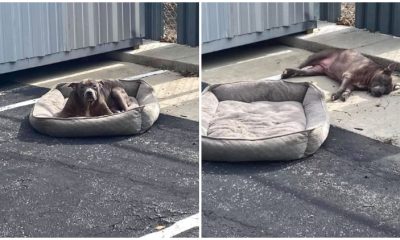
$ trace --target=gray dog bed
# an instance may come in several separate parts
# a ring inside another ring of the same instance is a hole
[[[202,152],[203,160],[218,161],[257,161],[292,160],[302,158],[313,154],[325,140],[329,131],[329,120],[324,99],[324,95],[315,85],[308,83],[294,83],[278,80],[264,80],[252,82],[242,82],[214,85],[205,89],[202,95],[202,115],[201,122],[202,144]]]
[[[84,117],[62,118],[56,117],[56,114],[62,110],[72,90],[66,83],[59,84],[54,88],[40,98],[31,111],[29,118],[30,123],[38,132],[52,136],[61,137],[78,137],[101,136],[131,135],[141,133],[149,129],[158,118],[160,110],[157,98],[155,97],[153,88],[143,80],[125,81],[120,79],[120,81],[128,95],[136,98],[139,104],[139,107],[128,111],[106,116],[90,117]]]

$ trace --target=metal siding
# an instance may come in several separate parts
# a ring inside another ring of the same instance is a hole
[[[366,16],[367,14],[368,18],[366,18],[366,28],[367,28],[372,31],[377,31],[377,24],[376,26],[377,21],[378,5],[375,3],[367,3],[366,6]]]
[[[0,64],[37,57],[44,57],[51,54],[89,47],[95,47],[105,43],[116,42],[141,37],[142,35],[144,23],[137,21],[142,21],[141,15],[144,9],[144,3],[0,3]]]
[[[198,3],[178,3],[177,8],[177,43],[182,44],[189,45],[193,47],[198,46],[199,42],[199,7]]]
[[[382,33],[389,34],[399,37],[400,35],[400,3],[356,3],[356,16],[355,27],[363,29],[367,29],[373,32],[378,31]]]
[[[163,35],[163,31],[162,10],[162,3],[146,3],[145,8],[145,20],[146,25],[145,28],[145,37],[149,39],[158,40],[160,40],[162,35]],[[135,11],[135,9],[132,10]]]
[[[250,34],[259,34],[266,36],[269,31],[274,31],[275,29],[284,27],[283,32],[291,33],[291,26],[306,22],[315,22],[314,8],[313,7],[314,3],[277,3],[271,2],[249,3],[240,2],[242,3],[202,3],[202,43],[205,44],[221,40],[235,40]],[[230,47],[224,45],[221,49]],[[304,24],[305,27],[310,26],[309,24]],[[276,37],[275,33],[270,35]],[[263,40],[269,39],[268,36]],[[242,44],[247,44],[247,41]]]
[[[340,18],[341,14],[341,3],[339,2],[334,2],[330,3],[325,2],[321,3],[320,4],[319,19],[322,20],[336,23],[339,18]]]
[[[386,33],[384,34],[390,33],[390,14],[386,14],[391,12],[390,3],[382,3],[384,4],[380,4],[379,9],[378,29],[379,28],[381,33]]]
[[[391,3],[394,4],[391,14],[392,17],[391,22],[391,34],[395,35],[396,36],[400,36],[400,3]]]

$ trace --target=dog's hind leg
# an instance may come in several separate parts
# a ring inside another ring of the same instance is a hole
[[[300,69],[288,68],[284,70],[281,76],[282,79],[285,79],[293,77],[304,76],[309,76],[324,75],[324,69],[319,65],[315,65],[317,66],[307,67]]]
[[[300,64],[298,68],[301,69],[308,66],[313,66],[317,64],[323,60],[324,59],[328,58],[338,52],[339,49],[327,49],[313,54],[308,57],[305,61]]]
[[[115,87],[117,88],[113,88],[112,93],[111,91],[112,96],[117,103],[123,111],[127,111],[135,108],[139,106],[138,104],[129,104],[129,97],[124,89],[120,87]]]

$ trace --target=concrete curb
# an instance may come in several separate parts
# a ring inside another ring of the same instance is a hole
[[[183,74],[192,73],[199,74],[199,64],[188,63],[183,61],[175,60],[160,58],[156,56],[150,56],[131,54],[125,51],[117,51],[108,54],[108,57],[112,58],[112,59],[120,61],[136,63],[137,64],[149,66],[157,68],[162,69],[170,70],[182,73]]]
[[[302,33],[302,34],[298,34],[290,36],[283,37],[278,39],[279,42],[285,45],[306,50],[313,52],[317,52],[325,49],[334,48],[341,48],[332,44],[327,44],[320,40],[313,38],[313,37],[305,39],[303,37],[309,35]],[[361,48],[360,50],[358,45],[353,47],[347,47],[350,49],[354,49],[359,50],[362,54],[371,59],[382,66],[386,66],[392,63],[397,63],[396,70],[399,71],[400,69],[400,60],[398,59],[397,61],[389,58],[386,58],[364,52]],[[347,31],[345,30],[341,31],[338,31],[337,34],[339,36]],[[374,43],[374,46],[379,47],[378,44]],[[386,43],[379,43],[379,45],[383,45]],[[357,29],[358,32],[363,31],[358,29]],[[378,33],[370,33],[373,35]]]

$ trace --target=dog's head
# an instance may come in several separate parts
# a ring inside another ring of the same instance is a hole
[[[100,91],[103,85],[103,81],[89,80],[84,80],[84,81],[77,83],[72,83],[68,85],[69,87],[73,88],[73,89],[79,98],[85,103],[87,103],[92,104],[98,100],[100,95]]]
[[[375,74],[370,83],[369,90],[372,96],[377,97],[379,97],[385,94],[388,94],[395,89],[392,81],[392,77],[391,75],[395,68],[395,64],[390,64],[390,65],[382,70],[381,70]]]

